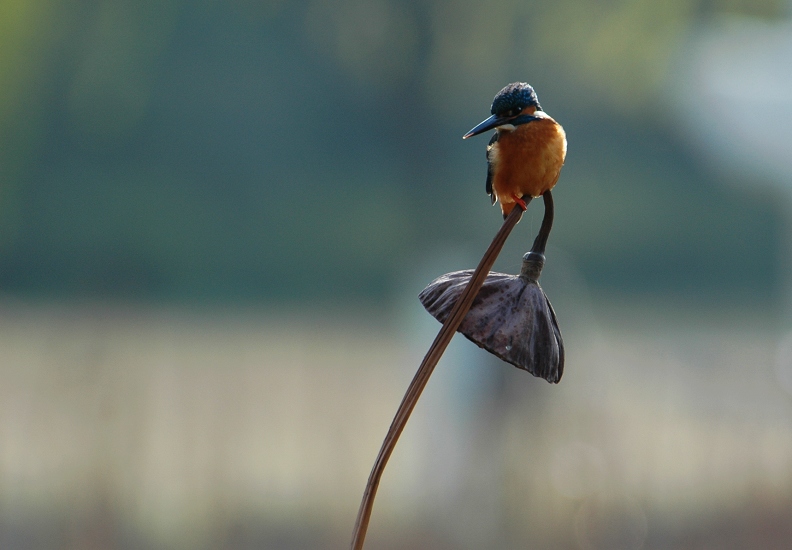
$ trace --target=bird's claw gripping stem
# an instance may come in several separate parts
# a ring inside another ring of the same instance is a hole
[[[523,199],[519,197],[512,193],[512,197],[515,201],[517,205],[519,205],[523,212],[527,210],[527,204]]]

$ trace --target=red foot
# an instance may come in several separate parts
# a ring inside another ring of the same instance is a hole
[[[525,201],[521,198],[518,197],[514,194],[512,194],[512,198],[515,200],[516,204],[520,206],[523,211],[527,211],[527,205]]]

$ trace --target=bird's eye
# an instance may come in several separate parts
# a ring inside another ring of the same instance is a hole
[[[507,116],[513,117],[519,115],[521,111],[521,109],[519,108],[512,108],[512,109],[508,111]]]

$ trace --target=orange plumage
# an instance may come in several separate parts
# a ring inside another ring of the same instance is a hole
[[[504,216],[508,215],[516,203],[514,197],[520,198],[524,196],[538,197],[555,186],[565,159],[567,145],[565,133],[562,127],[549,116],[540,111],[536,113],[540,118],[529,123],[516,126],[514,130],[498,130],[498,139],[488,147],[488,157],[492,178],[492,191],[499,202]]]

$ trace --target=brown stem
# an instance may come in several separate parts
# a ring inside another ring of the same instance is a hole
[[[471,278],[429,349],[405,394],[384,440],[367,482],[356,521],[351,546],[352,550],[362,550],[373,506],[375,496],[383,471],[408,420],[427,382],[439,360],[471,306],[512,229],[521,218],[523,210],[516,205],[509,214],[479,263]]]
[[[548,238],[552,228],[554,216],[554,205],[552,195],[550,189],[543,194],[545,210],[543,219],[540,230],[533,244],[531,251],[533,253],[544,254]]]

